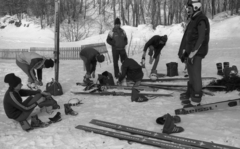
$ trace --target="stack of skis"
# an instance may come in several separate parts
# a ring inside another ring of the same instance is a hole
[[[117,124],[104,121],[98,120],[93,119],[90,123],[95,125],[113,129],[118,131],[130,133],[130,134],[123,133],[111,131],[106,130],[87,126],[80,125],[76,126],[76,129],[80,129],[85,131],[103,135],[120,139],[121,140],[125,140],[142,144],[158,147],[168,149],[236,149],[238,148],[234,147],[203,141],[180,137],[166,134],[140,129]]]
[[[187,78],[178,78],[174,77],[176,78],[160,78],[156,80],[154,80],[156,83],[152,83],[154,81],[152,80],[150,79],[143,79],[141,85],[137,87],[133,87],[141,91],[149,91],[153,93],[141,93],[139,94],[148,95],[163,96],[172,96],[172,94],[160,94],[156,92],[160,89],[169,90],[183,91],[187,91],[186,90],[187,85],[170,84],[162,83],[158,83],[156,82],[174,81],[186,81],[189,79]],[[73,92],[71,93],[78,94],[86,94],[101,95],[105,95],[124,96],[130,96],[131,94],[132,93],[127,93],[123,91],[117,91],[111,92],[105,91],[109,89],[126,90],[131,90],[132,88],[132,86],[127,86],[109,85],[105,86],[98,84],[90,84],[92,85],[88,85],[85,89],[85,93],[84,91],[80,92]],[[203,91],[204,93],[205,94],[213,96],[214,94],[211,92],[207,91]],[[215,79],[217,78],[211,77],[204,77],[201,79]],[[202,89],[208,88],[217,87],[215,86],[206,86]],[[75,84],[78,84],[76,85],[87,86],[83,83],[79,83],[81,82]],[[223,88],[222,86],[218,86],[218,87]],[[92,90],[93,88],[95,88],[93,92]],[[90,90],[91,89],[91,91],[87,91]]]

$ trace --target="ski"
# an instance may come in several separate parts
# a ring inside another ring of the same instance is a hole
[[[176,115],[187,114],[197,113],[200,112],[211,111],[219,109],[223,109],[229,107],[231,107],[240,106],[240,98],[236,99],[234,99],[230,100],[217,102],[208,104],[199,105],[199,106],[185,108],[177,109],[176,108],[175,113]]]
[[[132,88],[135,88],[141,91],[156,91],[160,89],[152,87],[144,86],[137,86],[135,87],[131,86],[127,86],[121,85],[123,86],[115,85],[106,85],[94,84],[94,87],[99,87],[103,89],[101,90],[111,89],[126,90],[132,90]],[[77,85],[86,86],[85,84],[81,83],[78,82]]]
[[[208,149],[237,149],[237,148],[229,146],[218,144],[213,143],[204,141],[196,140],[182,137],[170,135],[162,133],[159,133],[141,129],[136,128],[122,125],[108,122],[94,119],[89,123],[96,125],[105,127],[109,128],[126,132],[133,134],[140,135],[147,137],[158,139],[166,141],[174,142],[175,143],[182,144],[194,147]]]
[[[76,92],[72,91],[71,93],[75,94],[79,94],[92,95],[105,95],[120,96],[131,96],[132,94],[133,93],[119,92],[112,91],[110,92],[111,91],[97,92],[90,92],[78,91]],[[174,95],[171,94],[155,93],[139,93],[139,95],[150,96],[165,96],[169,97]]]
[[[155,80],[149,79],[142,79],[142,82],[151,82],[166,81],[184,81],[189,80],[189,78],[183,77],[177,77],[173,78],[159,78]],[[208,79],[213,80],[218,78],[212,77],[202,77],[202,79]]]
[[[92,127],[80,125],[79,125],[74,128],[78,129],[83,130],[87,132],[92,132],[94,133],[103,135],[120,139],[120,140],[124,140],[136,142],[142,144],[149,145],[162,148],[171,149],[198,149],[196,148],[187,146],[179,144],[167,142],[165,142],[157,140],[152,140],[147,138],[139,137],[131,135],[124,134],[111,131],[100,129]]]

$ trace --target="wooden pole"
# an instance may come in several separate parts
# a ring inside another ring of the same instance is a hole
[[[55,0],[55,39],[54,37],[55,41],[55,48],[54,52],[55,66],[55,81],[58,82],[59,76],[59,12],[60,4],[60,0]]]

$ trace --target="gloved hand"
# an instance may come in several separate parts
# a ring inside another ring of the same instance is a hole
[[[96,71],[92,72],[92,78],[95,78],[95,72]]]
[[[188,55],[187,52],[184,52],[181,56],[180,58],[182,63],[183,63],[188,59]]]

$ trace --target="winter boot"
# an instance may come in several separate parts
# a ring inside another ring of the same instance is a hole
[[[163,131],[161,132],[168,134],[175,133],[179,133],[184,131],[185,130],[181,127],[176,126],[174,123],[174,118],[169,114],[167,114],[165,120],[164,126],[163,127]]]
[[[43,128],[49,126],[49,123],[45,123],[41,121],[38,117],[38,115],[34,115],[36,116],[31,116],[31,127],[36,128]]]
[[[85,75],[83,80],[84,84],[88,85],[93,84],[93,81],[88,78],[87,79]]]
[[[23,130],[28,131],[33,130],[33,129],[30,125],[27,120],[26,120],[19,122]]]
[[[202,99],[203,92],[202,91],[200,92],[193,92],[191,95],[191,101],[193,105],[197,105],[200,104],[200,103]]]
[[[230,65],[229,62],[223,62],[223,66],[224,70],[225,68],[229,68]]]
[[[139,102],[144,102],[148,101],[148,98],[143,95],[139,95],[139,93],[140,91],[134,88],[132,88],[131,101],[134,102],[132,101]]]
[[[169,115],[167,114],[163,115],[163,116],[156,119],[156,123],[162,125],[165,123],[166,119],[166,117]],[[173,118],[174,123],[180,123],[181,122],[181,118],[178,116],[172,116]]]
[[[77,116],[79,114],[77,112],[73,110],[69,104],[64,104],[65,112],[66,116],[67,115]]]
[[[217,67],[217,71],[218,69],[217,73],[218,75],[223,76],[223,72],[222,63],[217,63],[216,65]]]
[[[185,100],[189,100],[191,95],[192,90],[192,86],[188,80],[187,85],[187,91],[185,93],[181,93],[180,96],[180,100],[184,101]]]
[[[61,121],[62,120],[61,115],[60,111],[59,113],[58,111],[57,113],[53,118],[49,118],[49,119],[51,123],[55,123]]]

